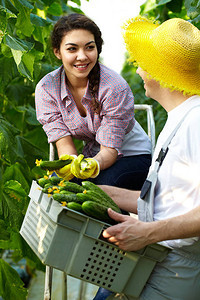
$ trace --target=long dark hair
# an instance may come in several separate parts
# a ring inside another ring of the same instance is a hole
[[[93,21],[86,16],[78,13],[74,13],[66,16],[62,16],[55,25],[51,35],[51,42],[53,49],[59,50],[63,38],[66,33],[75,29],[84,29],[90,32],[94,35],[96,46],[97,46],[98,58],[102,50],[103,41],[100,29]],[[91,93],[92,97],[92,108],[95,113],[99,113],[100,109],[100,104],[97,98],[99,86],[100,74],[100,68],[98,60],[97,61],[95,65],[89,74],[88,79],[89,77],[89,89]]]

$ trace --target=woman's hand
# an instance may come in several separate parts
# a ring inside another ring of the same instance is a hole
[[[81,154],[76,158],[74,159],[71,165],[71,173],[76,177],[82,179],[93,178],[97,177],[100,171],[100,169],[98,161],[92,158],[84,158],[84,156],[85,155]]]

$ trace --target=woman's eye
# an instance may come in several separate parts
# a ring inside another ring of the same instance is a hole
[[[74,47],[71,47],[67,48],[67,51],[75,51],[77,49]]]
[[[91,45],[86,48],[89,50],[91,50],[95,48],[95,46],[93,45]]]

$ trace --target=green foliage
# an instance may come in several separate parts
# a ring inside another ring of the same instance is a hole
[[[178,17],[189,21],[195,25],[196,27],[200,28],[200,1],[196,0],[147,0],[140,8],[140,14],[149,18],[152,18],[162,22],[170,18]],[[158,136],[164,125],[166,121],[167,115],[164,109],[160,105],[160,104],[149,98],[145,97],[145,92],[143,86],[143,82],[141,78],[136,74],[136,68],[132,65],[129,64],[126,59],[121,74],[126,79],[130,86],[132,90],[135,97],[135,104],[149,104],[153,106],[153,110],[155,122],[156,132],[156,137]],[[142,126],[144,128],[146,128],[146,113],[142,111],[138,111],[136,114],[136,118]]]
[[[47,142],[47,138],[41,126],[37,120],[35,112],[34,93],[35,87],[38,81],[47,73],[58,67],[58,62],[51,49],[49,40],[51,31],[55,23],[61,15],[73,12],[81,12],[79,0],[71,0],[76,4],[76,8],[68,5],[67,0],[42,0],[38,1],[28,0],[0,0],[0,112],[0,224],[0,254],[6,249],[12,249],[14,258],[19,260],[24,257],[32,269],[36,268],[44,271],[44,266],[39,260],[21,236],[19,232],[29,201],[28,195],[32,180],[42,176],[41,171],[36,167],[35,162],[36,158],[44,160],[48,158],[49,147]],[[2,259],[0,261],[0,296],[7,300],[18,299],[22,300],[26,298],[27,292],[17,273]]]
[[[2,259],[0,259],[0,287],[1,295],[4,299],[8,299],[25,300],[27,295],[27,290],[23,287],[23,283],[19,277],[17,272],[7,263]]]
[[[73,12],[81,12],[80,8],[81,0],[72,0],[77,7],[71,7],[66,0],[0,0],[0,112],[0,229],[0,254],[6,249],[12,249],[15,261],[25,258],[31,269],[44,270],[44,266],[23,239],[19,232],[29,201],[28,194],[32,179],[36,179],[42,176],[40,168],[35,166],[35,158],[47,160],[49,149],[46,136],[41,126],[36,119],[34,99],[34,92],[37,82],[47,73],[58,67],[58,62],[51,49],[49,38],[53,25],[61,15]],[[200,5],[198,0],[148,0],[141,8],[141,14],[156,18],[161,21],[177,16],[192,21],[198,28],[200,23]],[[27,293],[18,275],[4,260],[0,258],[0,296],[7,300],[17,299],[24,300]],[[156,103],[144,96],[144,90],[141,80],[135,73],[135,69],[126,63],[123,69],[122,74],[129,83],[135,96],[135,103],[151,103],[153,107],[156,124],[157,132],[162,128],[166,117],[164,110]],[[75,141],[80,153],[82,145],[79,141]],[[143,122],[144,118],[138,114],[139,122]]]

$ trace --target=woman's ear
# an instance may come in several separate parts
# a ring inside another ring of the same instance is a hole
[[[58,49],[53,49],[55,56],[59,59],[61,59],[60,50]]]

